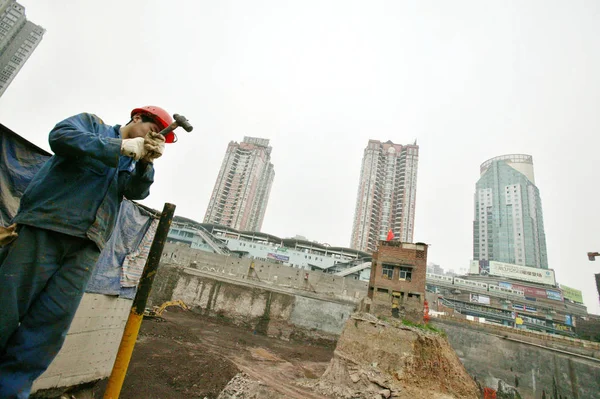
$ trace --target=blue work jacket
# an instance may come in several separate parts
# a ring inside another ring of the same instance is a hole
[[[19,210],[12,222],[29,225],[92,240],[101,250],[112,233],[123,196],[131,200],[145,199],[149,194],[149,189],[154,180],[154,170],[151,164],[120,155],[121,144],[120,125],[110,126],[94,115],[82,113],[58,123],[49,134],[49,143],[54,155],[47,161],[29,184],[21,200]]]

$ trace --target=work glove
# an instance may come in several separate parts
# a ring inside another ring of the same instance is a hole
[[[164,152],[165,144],[165,138],[162,134],[154,132],[149,132],[144,138],[144,147],[146,154],[143,158],[143,160],[149,163],[153,163],[154,160],[162,156]]]
[[[16,224],[12,224],[11,226],[5,227],[0,226],[0,247],[5,246],[9,244],[15,240],[18,236],[18,235],[15,231],[17,226]]]
[[[147,152],[144,147],[144,138],[140,137],[129,139],[123,139],[121,143],[121,154],[135,159],[137,162],[145,156],[146,156]]]

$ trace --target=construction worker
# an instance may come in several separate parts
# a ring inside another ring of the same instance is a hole
[[[57,124],[49,134],[49,142],[54,154],[42,167],[25,190],[13,225],[2,231],[2,244],[7,244],[0,249],[0,398],[27,398],[34,380],[44,372],[60,350],[101,250],[111,235],[123,197],[133,200],[147,198],[154,176],[153,161],[164,153],[164,142],[173,142],[175,135],[171,132],[165,137],[157,133],[172,122],[170,115],[160,107],[149,106],[135,109],[131,112],[131,120],[124,126],[108,126],[95,115],[84,113],[69,118]]]

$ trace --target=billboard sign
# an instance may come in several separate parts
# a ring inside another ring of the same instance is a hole
[[[554,271],[550,269],[543,269],[517,265],[493,261],[489,261],[489,275],[496,276],[505,277],[513,279],[549,285],[556,285]]]
[[[475,294],[470,294],[470,301],[473,302],[488,305],[490,304],[490,297],[485,295]]]
[[[547,298],[548,296],[547,291],[544,289],[526,286],[518,284],[514,284],[506,282],[498,282],[499,286],[504,288],[522,291],[527,299],[535,301],[535,298]]]
[[[289,256],[279,255],[281,254],[268,253],[267,256],[267,258],[276,260],[280,261],[285,262],[289,261]]]
[[[469,274],[488,275],[489,275],[489,261],[487,260],[472,260],[470,264],[469,273]]]
[[[561,291],[551,290],[546,290],[547,298],[553,300],[559,301],[563,301],[563,298],[560,292]]]
[[[564,298],[577,303],[583,304],[583,302],[582,291],[566,286],[561,284],[560,287],[562,291],[563,295]]]
[[[535,302],[537,301],[535,297],[529,297],[525,296],[525,300]]]
[[[547,295],[546,290],[544,289],[537,288],[531,287],[515,284],[513,284],[513,289],[520,290],[524,292],[525,296],[540,298],[545,298]]]
[[[470,263],[469,274],[479,274],[479,261],[477,260],[472,260]]]
[[[528,312],[537,313],[537,308],[535,307],[530,306],[526,305],[524,306],[524,310]]]

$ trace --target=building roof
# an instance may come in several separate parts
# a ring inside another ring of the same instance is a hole
[[[188,218],[180,216],[175,216],[173,221],[176,223],[188,224],[193,226],[202,228],[210,232],[214,230],[219,230],[242,236],[256,237],[255,238],[292,248],[298,246],[303,246],[311,248],[318,249],[329,252],[341,252],[362,257],[370,257],[372,254],[362,251],[345,247],[334,247],[307,240],[296,238],[281,238],[271,234],[252,231],[241,231],[223,225],[208,223],[200,223]]]

